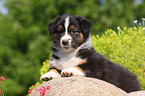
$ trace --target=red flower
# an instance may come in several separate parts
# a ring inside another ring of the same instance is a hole
[[[50,86],[47,86],[47,90],[51,89],[50,88]]]
[[[49,87],[48,85],[46,89],[43,85],[41,90],[41,87],[40,89],[36,89],[36,91],[39,91],[41,96],[44,96],[45,95],[45,91],[50,89],[50,85]]]

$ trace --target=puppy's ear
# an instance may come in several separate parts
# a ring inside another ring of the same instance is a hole
[[[50,36],[53,32],[55,23],[59,20],[57,19],[60,19],[60,15],[58,15],[55,20],[54,20],[47,25]]]
[[[92,23],[88,20],[80,16],[76,16],[76,17],[80,24],[82,30],[86,38],[87,37],[88,37],[90,32],[91,26],[92,28]]]

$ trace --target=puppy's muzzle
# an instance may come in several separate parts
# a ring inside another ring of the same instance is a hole
[[[63,36],[61,39],[60,44],[62,48],[70,48],[71,46],[72,39],[71,36],[67,35],[68,36]]]

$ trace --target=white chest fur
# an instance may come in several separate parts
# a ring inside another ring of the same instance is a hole
[[[61,70],[71,67],[79,65],[86,62],[86,59],[81,59],[80,57],[76,57],[76,52],[74,51],[76,50],[72,51],[69,53],[65,53],[61,51],[58,53],[56,54],[61,58],[59,60],[55,60],[55,59],[51,61],[50,62],[50,67],[54,67]]]

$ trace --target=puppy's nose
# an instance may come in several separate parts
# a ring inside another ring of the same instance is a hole
[[[63,45],[67,45],[68,44],[68,40],[63,40],[62,43]]]

